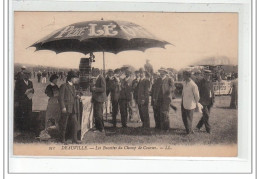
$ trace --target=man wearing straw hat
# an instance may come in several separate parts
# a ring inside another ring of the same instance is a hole
[[[120,80],[119,76],[120,78],[121,70],[119,69],[115,69],[114,71],[114,75],[111,81],[111,95],[112,111],[112,121],[114,129],[116,126],[116,118],[118,113],[119,105],[119,99],[121,87]]]
[[[160,73],[160,78],[158,78],[155,82],[152,92],[152,106],[153,104],[155,118],[156,128],[162,130],[166,131],[169,130],[169,110],[171,102],[174,89],[174,85],[173,80],[169,77],[167,76],[168,72],[165,68],[161,68],[157,71]]]
[[[149,103],[149,96],[150,82],[149,80],[145,78],[145,72],[142,68],[138,71],[140,71],[140,79],[138,87],[137,99],[139,112],[141,120],[143,124],[142,127],[146,128],[150,128],[150,123],[148,107]]]
[[[203,105],[203,110],[202,108],[203,115],[201,119],[196,126],[199,131],[204,124],[205,126],[207,134],[211,132],[211,127],[209,123],[209,120],[210,110],[214,103],[215,99],[213,84],[211,80],[211,76],[212,74],[210,70],[204,70],[204,77],[201,81],[200,79],[198,86],[200,95],[200,104]]]
[[[186,131],[187,135],[188,134],[194,133],[192,129],[192,125],[194,109],[197,108],[198,108],[199,98],[200,100],[199,92],[198,88],[196,84],[191,78],[191,72],[189,71],[184,71],[183,74],[184,81],[183,85],[182,96],[181,110],[182,112],[182,118]]]
[[[107,100],[106,91],[106,85],[105,78],[100,74],[100,70],[98,68],[94,68],[92,71],[92,76],[95,77],[96,81],[95,79],[94,84],[91,85],[90,90],[92,93],[93,112],[94,117],[95,121],[95,126],[97,130],[103,133],[105,133],[104,127],[103,114],[103,105],[106,100]]]

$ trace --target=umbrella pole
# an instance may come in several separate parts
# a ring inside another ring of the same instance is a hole
[[[105,54],[103,50],[103,75],[105,79]],[[107,122],[107,100],[105,103],[105,114],[106,112],[105,116],[106,115],[105,119]]]

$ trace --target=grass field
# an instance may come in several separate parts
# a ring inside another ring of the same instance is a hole
[[[154,126],[155,127],[152,107],[149,108],[151,124],[151,129],[145,130],[141,128],[141,123],[133,122],[128,122],[128,129],[122,129],[119,120],[118,127],[114,133],[109,133],[112,129],[112,125],[109,121],[111,118],[107,121],[105,121],[105,127],[108,132],[107,136],[99,133],[88,132],[83,139],[83,143],[92,144],[130,144],[134,145],[143,144],[152,144],[154,143],[159,144],[182,145],[190,145],[233,144],[237,143],[237,109],[228,109],[231,96],[217,96],[216,101],[212,109],[210,119],[210,123],[212,127],[212,133],[210,134],[206,133],[204,126],[201,132],[194,132],[196,133],[188,136],[185,133],[184,127],[181,116],[180,103],[180,99],[175,99],[172,103],[178,108],[177,112],[170,110],[170,132],[163,132],[155,131]],[[34,85],[35,93],[33,100],[33,111],[46,110],[48,98],[44,93],[45,87],[49,84],[42,84],[37,82],[36,79],[32,79]],[[37,143],[39,142],[32,133],[25,133],[14,138],[14,142],[21,143]],[[194,117],[193,126],[195,127],[201,117],[201,113],[194,113]],[[48,143],[56,143],[52,141],[47,142]],[[118,115],[118,119],[120,120],[120,115]],[[59,85],[62,83],[60,80]]]

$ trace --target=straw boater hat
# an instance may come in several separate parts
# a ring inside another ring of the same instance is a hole
[[[125,74],[126,76],[130,76],[131,75],[131,71],[127,70],[125,70]]]
[[[144,73],[145,72],[143,68],[140,68],[139,71],[139,73]]]
[[[209,70],[206,69],[202,71],[206,74],[211,74],[212,72],[213,71]]]
[[[187,76],[191,77],[191,71],[189,71],[185,70],[184,72],[183,70],[183,75],[187,75]]]
[[[113,73],[113,70],[111,69],[109,69],[107,73]]]
[[[138,70],[136,70],[135,73],[136,74],[140,73],[140,71]]]
[[[168,74],[168,70],[166,69],[161,67],[158,71],[159,73],[162,72],[166,72],[164,73]]]

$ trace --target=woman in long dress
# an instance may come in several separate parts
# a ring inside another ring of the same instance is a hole
[[[60,117],[60,113],[61,113],[58,99],[59,95],[59,88],[57,85],[58,76],[56,74],[52,74],[50,78],[50,84],[46,87],[45,92],[45,94],[49,97],[48,104],[46,112],[45,129],[46,129],[49,127],[48,124],[50,122],[55,125],[58,130],[59,126],[60,125],[58,125]]]

